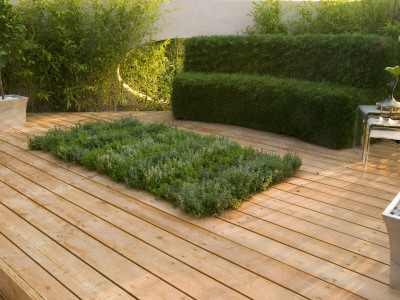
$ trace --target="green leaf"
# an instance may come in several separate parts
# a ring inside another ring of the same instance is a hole
[[[5,67],[6,63],[6,60],[5,56],[0,55],[0,65],[1,67]]]
[[[394,67],[386,67],[385,70],[391,73],[397,78],[400,74],[400,66],[396,66]]]

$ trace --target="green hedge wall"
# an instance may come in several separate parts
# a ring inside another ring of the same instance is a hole
[[[186,39],[184,72],[229,73],[246,73],[264,75],[272,75],[281,77],[315,81],[326,81],[363,88],[384,89],[387,82],[391,79],[389,74],[384,71],[384,67],[397,65],[399,56],[398,42],[381,36],[351,34],[335,35],[310,34],[293,36],[289,35],[262,35],[240,36],[205,36]]]
[[[295,136],[310,142],[333,148],[342,148],[351,146],[353,137],[355,108],[358,104],[375,103],[376,99],[373,95],[361,89],[329,83],[301,81],[301,80],[244,74],[212,74],[184,72],[178,75],[173,82],[172,105],[174,116],[179,119],[184,119],[233,124]]]

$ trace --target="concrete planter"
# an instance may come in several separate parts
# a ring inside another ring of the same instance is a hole
[[[0,130],[2,130],[14,127],[22,127],[26,125],[26,110],[28,98],[26,97],[15,95],[6,95],[4,101],[0,96]]]
[[[390,286],[396,289],[400,289],[400,212],[400,192],[389,205],[382,214],[384,220],[386,225],[389,237],[390,245]]]

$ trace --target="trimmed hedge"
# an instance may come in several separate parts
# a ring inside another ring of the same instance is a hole
[[[397,65],[399,56],[398,43],[388,38],[370,35],[333,35],[310,34],[306,35],[262,35],[240,36],[205,36],[188,39],[185,44],[185,53],[184,72],[224,73],[243,73],[265,75],[314,81],[324,81],[364,88],[383,88],[392,77],[383,69],[388,66]]]
[[[397,65],[399,56],[398,43],[388,38],[370,35],[331,35],[310,34],[306,35],[262,35],[240,36],[205,36],[188,39],[185,44],[185,59],[184,72],[224,73],[243,73],[265,75],[272,75],[280,77],[316,81],[326,81],[363,88],[382,88],[391,78],[384,68],[388,66]]]
[[[384,67],[397,65],[399,57],[399,43],[384,37],[369,35],[253,35],[249,36],[208,36],[186,39],[184,72],[174,79],[171,103],[173,112],[176,118],[233,124],[295,136],[307,141],[332,148],[344,148],[352,145],[356,107],[360,104],[374,104],[387,96],[387,83],[393,79]]]
[[[332,148],[344,148],[352,145],[354,125],[354,109],[358,104],[373,103],[376,99],[362,89],[327,83],[302,81],[294,79],[284,79],[271,76],[261,76],[245,74],[230,74],[180,73],[175,79],[173,84],[172,105],[174,116],[179,119],[184,119],[233,124],[263,130],[292,135],[307,141]]]

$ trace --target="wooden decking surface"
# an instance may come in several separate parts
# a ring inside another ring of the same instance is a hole
[[[148,193],[126,188],[123,184],[114,183],[106,176],[54,159],[49,153],[27,150],[27,138],[34,134],[41,134],[54,127],[69,127],[78,122],[115,119],[128,113],[87,113],[29,114],[26,128],[0,131],[0,291],[9,299],[247,299],[400,299],[400,291],[389,288],[389,244],[386,229],[381,216],[382,211],[400,190],[400,152],[397,144],[387,141],[378,142],[372,146],[368,169],[365,175],[359,157],[350,149],[337,151],[309,144],[290,137],[233,126],[186,121],[173,121],[170,112],[137,112],[132,114],[147,122],[171,122],[182,128],[206,134],[213,133],[227,136],[244,144],[283,154],[288,150],[300,153],[304,165],[294,176],[245,202],[238,210],[228,212],[217,218],[198,219],[185,214],[168,203]]]

